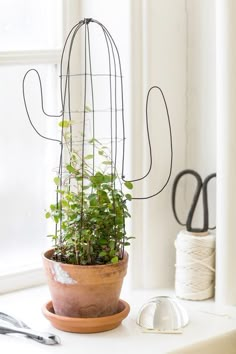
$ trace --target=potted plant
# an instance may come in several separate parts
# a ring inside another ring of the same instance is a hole
[[[46,251],[42,256],[52,300],[52,306],[46,310],[61,318],[82,319],[92,319],[116,316],[125,307],[120,302],[120,295],[123,279],[127,272],[128,254],[124,247],[129,245],[129,238],[126,234],[125,223],[126,218],[130,216],[127,205],[132,198],[128,191],[132,188],[132,183],[123,181],[117,170],[117,132],[120,128],[124,155],[124,139],[123,92],[122,75],[118,50],[111,35],[103,25],[94,19],[86,18],[73,26],[66,39],[61,55],[60,68],[61,114],[55,117],[63,117],[59,124],[61,130],[59,139],[48,137],[38,131],[31,118],[25,95],[25,82],[28,74],[34,72],[38,76],[41,92],[41,104],[43,113],[47,116],[44,109],[41,78],[37,70],[33,69],[28,70],[23,79],[23,97],[27,115],[30,123],[40,137],[60,144],[60,152],[58,172],[54,179],[56,187],[56,201],[50,205],[45,218],[52,219],[55,224],[55,231],[51,238],[53,243],[52,248]],[[96,60],[96,50],[92,49],[91,42],[96,47],[97,41],[90,41],[89,26],[102,35],[102,48],[106,48],[105,58],[108,54],[109,60],[107,66],[94,73],[92,65]],[[84,62],[73,60],[75,38],[84,48]],[[98,139],[95,133],[97,127],[105,124],[108,128],[108,145]],[[98,104],[98,100],[95,96],[95,78],[100,81],[99,91],[103,90],[103,97],[107,97],[108,110],[102,99],[102,109]],[[72,97],[71,92],[76,87],[76,95]],[[82,42],[80,43],[78,32],[82,33]],[[104,83],[108,83],[108,89],[105,93]],[[103,119],[99,122],[96,118],[101,117],[103,111]],[[75,124],[81,124],[79,129],[75,129]],[[93,133],[87,132],[89,125]],[[92,108],[87,108],[90,103]],[[80,119],[82,113],[82,125]]]
[[[73,27],[67,36],[62,52],[60,68],[61,114],[56,117],[63,117],[59,125],[61,130],[59,139],[48,137],[38,131],[31,119],[25,96],[25,80],[29,72],[36,71],[40,86],[42,111],[46,115],[43,104],[42,85],[39,73],[34,69],[30,69],[25,75],[23,81],[23,96],[27,115],[31,125],[40,137],[60,144],[59,170],[54,179],[56,187],[56,202],[50,205],[45,218],[52,219],[55,224],[55,232],[51,237],[54,245],[44,253],[43,258],[52,300],[44,308],[44,313],[54,324],[58,328],[76,332],[93,332],[115,328],[121,321],[120,312],[126,317],[130,309],[119,299],[124,276],[127,271],[128,255],[124,247],[129,245],[130,237],[126,236],[125,221],[129,217],[128,204],[131,199],[147,199],[158,195],[168,183],[172,168],[172,137],[168,111],[164,95],[159,87],[153,86],[148,92],[146,106],[148,106],[148,98],[153,87],[161,92],[165,104],[170,134],[171,158],[169,175],[163,187],[151,196],[140,198],[132,198],[129,192],[133,187],[131,182],[124,180],[125,140],[123,96],[123,79],[118,49],[111,35],[103,25],[94,19],[86,18]],[[107,68],[97,72],[93,70],[92,63],[96,62],[98,49],[96,40],[91,41],[89,26],[97,28],[103,39],[102,49],[106,52],[103,62]],[[84,47],[84,60],[76,62],[72,57],[75,41],[82,30],[82,43]],[[108,133],[108,145],[96,137],[97,131],[103,132],[105,125]],[[121,158],[118,162],[118,132],[122,144]],[[151,172],[152,163],[150,162],[149,172],[134,182],[144,179]],[[100,107],[94,93],[98,92],[102,102]],[[76,72],[75,63],[83,66],[82,71]],[[121,162],[122,178],[119,174],[117,167]],[[81,124],[80,129],[74,129],[74,123]],[[152,161],[150,138],[149,140],[150,161]],[[148,118],[146,118],[147,133],[149,137]],[[76,95],[71,95],[71,90],[76,88]],[[91,42],[97,49],[92,50]],[[96,80],[100,80],[99,90]],[[109,325],[104,324],[108,318]],[[83,95],[79,92],[82,86]]]
[[[64,120],[59,123],[63,131],[63,145],[67,147],[67,158],[64,166],[60,166],[59,173],[54,179],[57,190],[57,198],[56,203],[51,204],[49,209],[46,213],[46,218],[52,218],[55,225],[55,234],[50,235],[53,241],[53,248],[44,252],[43,261],[51,294],[54,311],[57,315],[62,316],[80,318],[93,318],[110,316],[118,313],[119,300],[123,279],[127,272],[128,254],[124,249],[129,243],[130,238],[126,235],[125,224],[125,219],[130,216],[127,204],[132,198],[128,192],[132,187],[132,183],[122,181],[110,156],[109,148],[94,138],[87,140],[83,136],[83,143],[88,153],[84,149],[77,151],[70,146],[71,135],[68,131],[72,123]]]

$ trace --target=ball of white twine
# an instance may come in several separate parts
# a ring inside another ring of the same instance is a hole
[[[175,288],[176,296],[189,300],[202,300],[210,298],[214,296],[215,280],[215,235],[211,234],[204,236],[200,236],[194,235],[182,229],[179,233],[175,242],[176,252]]]

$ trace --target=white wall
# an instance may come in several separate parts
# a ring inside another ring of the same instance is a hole
[[[145,109],[145,101],[148,89],[153,85],[160,86],[166,97],[170,115],[173,132],[174,158],[173,169],[173,176],[181,169],[185,167],[186,84],[186,31],[185,4],[184,0],[176,2],[169,0],[132,2],[131,12],[135,17],[131,17],[132,44],[131,57],[136,66],[132,73],[132,122],[135,132],[133,139],[133,152],[136,156],[133,162],[133,172],[136,177],[146,172],[148,163],[148,147],[144,129]],[[133,261],[134,286],[143,287],[165,287],[173,285],[175,256],[174,241],[178,227],[174,220],[171,208],[171,186],[172,178],[170,184],[160,195],[150,200],[133,202],[133,208],[134,234],[136,239],[133,243],[134,252]],[[138,183],[133,194],[140,196],[152,194],[160,188],[167,177],[170,160],[169,139],[166,114],[161,100],[155,91],[151,97],[149,115],[154,164],[152,174],[142,183]]]
[[[189,0],[168,1],[164,0],[150,1],[133,1],[133,13],[140,25],[135,24],[139,32],[131,30],[133,36],[131,56],[133,61],[138,63],[136,70],[132,72],[134,85],[132,86],[133,108],[135,113],[132,117],[135,128],[134,144],[139,160],[142,155],[144,161],[148,162],[144,135],[140,143],[137,135],[144,131],[142,124],[144,117],[144,101],[147,90],[151,85],[159,85],[165,93],[170,113],[173,131],[174,153],[174,160],[172,177],[168,187],[159,197],[143,202],[134,202],[133,215],[135,236],[137,237],[133,245],[135,251],[133,259],[134,281],[134,286],[151,287],[168,287],[174,285],[175,259],[175,252],[174,243],[178,230],[182,228],[175,222],[171,208],[171,187],[176,173],[185,168],[194,168],[205,178],[206,174],[215,172],[216,157],[215,150],[216,139],[215,84],[215,3],[210,0],[199,1]],[[150,124],[151,128],[155,163],[153,173],[141,188],[142,192],[151,193],[164,181],[169,161],[169,155],[165,117],[165,113],[158,99],[154,98],[151,104]],[[187,178],[187,182],[180,187],[182,189],[178,195],[182,199],[177,203],[183,221],[195,184]],[[215,193],[214,182],[210,189],[210,212],[215,215]],[[138,160],[134,160],[133,169],[137,174],[139,165],[145,171],[145,163],[141,165]],[[200,206],[198,216],[194,221],[198,227],[202,220]],[[214,224],[216,217],[210,217],[210,221]],[[136,101],[136,97],[142,100],[142,104]],[[131,16],[131,23],[136,21]],[[139,270],[142,264],[143,270]]]
[[[215,171],[216,167],[216,156],[215,152],[216,144],[216,101],[215,96],[216,92],[215,63],[215,2],[211,0],[186,0],[187,31],[187,75],[188,79],[187,84],[187,95],[186,99],[187,111],[187,121],[186,134],[187,138],[186,145],[186,163],[188,167],[196,169],[204,176]]]
[[[236,264],[235,253],[236,247],[235,228],[235,224],[236,172],[236,162],[235,158],[236,148],[236,141],[235,137],[236,125],[235,112],[236,114],[236,102],[235,98],[236,84],[236,46],[235,42],[236,22],[236,2],[233,0],[222,1],[223,0],[216,0],[216,22],[217,20],[216,42],[217,64],[216,62],[217,85],[217,179],[217,231],[216,246],[217,250],[216,257],[216,301],[228,305],[236,305],[236,283],[235,270]]]
[[[195,169],[201,174],[202,178],[211,173],[216,172],[216,70],[216,47],[215,39],[216,35],[215,28],[215,2],[210,0],[200,1],[186,0],[186,12],[187,26],[186,30],[187,42],[187,88],[186,105],[187,109],[186,132],[186,167]],[[209,197],[210,225],[215,225],[215,220],[216,198],[215,179],[209,185]],[[186,187],[187,193],[186,198],[188,206],[192,196],[193,180],[188,178]],[[196,227],[202,226],[202,211],[201,201],[194,220]]]

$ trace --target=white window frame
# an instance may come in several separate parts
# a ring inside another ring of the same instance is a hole
[[[3,273],[0,277],[0,294],[3,293],[20,289],[41,284],[45,282],[43,270],[41,264],[31,264],[33,265],[23,266],[18,268],[10,272]],[[5,65],[23,65],[28,64],[32,65],[37,64],[53,64],[58,65],[60,62],[61,50],[35,50],[33,51],[24,50],[20,51],[12,51],[4,52],[0,53],[0,66]]]
[[[45,283],[45,277],[43,268],[41,263],[39,264],[34,264],[18,267],[18,269],[5,272],[0,275],[0,294],[1,294],[38,285]],[[50,64],[60,65],[62,48],[58,49],[44,50],[30,50],[8,51],[0,52],[0,66],[8,65],[21,65]],[[62,4],[62,46],[70,28],[78,21],[80,10],[80,1],[74,0],[64,0]]]

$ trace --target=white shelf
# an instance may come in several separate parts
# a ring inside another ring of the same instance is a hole
[[[50,299],[49,291],[46,285],[7,294],[0,296],[0,311],[5,312],[21,319],[33,328],[43,331],[51,332],[57,335],[61,338],[61,345],[49,346],[43,345],[22,336],[18,337],[11,335],[0,335],[0,343],[1,351],[5,354],[16,352],[27,354],[46,354],[55,353],[64,354],[76,351],[80,353],[112,354],[133,352],[138,353],[170,353],[174,350],[204,340],[219,336],[236,328],[236,308],[217,306],[213,300],[198,302],[179,300],[189,313],[190,319],[189,325],[184,328],[182,334],[157,334],[143,333],[141,328],[136,323],[136,317],[139,309],[150,297],[161,295],[169,295],[174,296],[174,292],[169,290],[140,290],[130,291],[126,289],[122,294],[121,298],[130,304],[131,310],[128,316],[118,328],[107,332],[92,334],[76,334],[63,332],[55,329],[42,314],[41,309],[42,305]]]

